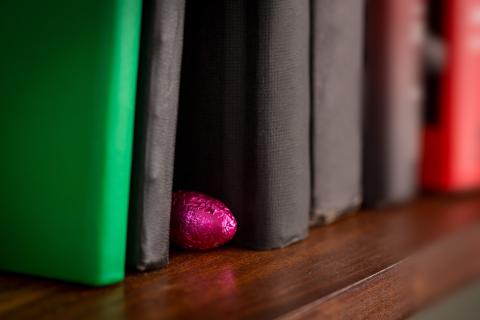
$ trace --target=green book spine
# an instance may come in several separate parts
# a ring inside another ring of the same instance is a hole
[[[0,142],[0,269],[95,285],[106,285],[122,280],[124,276],[126,233],[138,52],[141,12],[141,0],[87,0],[74,2],[55,0],[18,2],[13,0],[2,0],[0,6]]]

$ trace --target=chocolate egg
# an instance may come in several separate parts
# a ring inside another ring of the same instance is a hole
[[[237,225],[236,221],[232,213],[223,203],[216,199],[201,193],[185,191],[178,191],[173,193],[172,200],[172,209],[170,229],[170,235],[172,242],[181,247],[188,249],[211,249],[222,245],[232,239],[236,231]]]

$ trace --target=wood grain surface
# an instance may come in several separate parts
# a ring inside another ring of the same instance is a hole
[[[173,251],[170,266],[162,270],[144,274],[130,274],[122,284],[104,288],[90,288],[44,279],[12,274],[0,273],[0,319],[275,319],[402,319],[474,279],[480,276],[480,192],[450,196],[433,195],[425,196],[405,206],[378,210],[363,210],[332,225],[313,229],[307,240],[283,249],[268,251],[252,251],[232,246],[206,252]]]

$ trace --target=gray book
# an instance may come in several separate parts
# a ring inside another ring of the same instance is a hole
[[[200,191],[222,200],[232,211],[238,222],[238,230],[235,240],[242,245],[258,249],[268,249],[286,246],[307,236],[310,202],[310,161],[309,150],[310,94],[310,0],[271,0],[249,1],[200,0],[187,2],[186,14],[185,51],[182,69],[181,96],[175,168],[175,183],[177,189]]]
[[[168,263],[170,210],[173,175],[173,161],[179,90],[180,70],[183,39],[184,15],[184,0],[145,0],[144,4],[138,85],[133,169],[131,192],[131,201],[128,230],[127,261],[129,266],[141,271],[163,266]]]
[[[422,50],[423,42],[422,35],[425,8],[423,0],[369,0],[367,8],[367,30],[366,52],[366,99],[364,107],[364,171],[363,182],[365,204],[371,206],[379,206],[402,202],[414,196],[417,191],[419,172],[419,159],[422,107],[421,103],[422,93]]]
[[[364,0],[312,0],[312,147],[312,202],[311,225],[323,224],[331,222],[343,214],[356,208],[361,202],[361,129],[362,80],[363,68]]]

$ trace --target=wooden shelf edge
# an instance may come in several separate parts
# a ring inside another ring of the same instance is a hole
[[[104,288],[88,288],[65,283],[11,274],[0,274],[0,319],[52,319],[89,318],[104,319],[127,318],[154,319],[162,318],[229,319],[290,319],[331,318],[366,319],[371,318],[394,319],[404,318],[460,286],[480,276],[480,193],[458,196],[426,196],[404,206],[380,210],[361,211],[329,226],[312,229],[308,239],[286,248],[269,251],[254,251],[231,247],[205,252],[177,252],[172,254],[170,266],[162,270],[143,274],[130,274],[122,284]]]
[[[477,223],[458,233],[423,249],[411,256],[389,266],[382,270],[316,301],[307,304],[278,318],[283,320],[306,319],[320,318],[325,319],[339,318],[346,319],[364,319],[368,318],[395,319],[401,319],[411,315],[456,289],[471,281],[480,278],[480,224]]]

